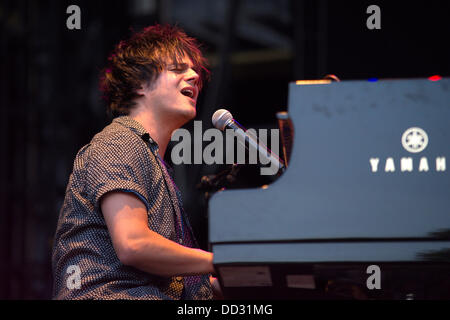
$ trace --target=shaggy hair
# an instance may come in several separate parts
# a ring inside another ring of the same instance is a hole
[[[114,117],[122,115],[128,115],[134,104],[134,100],[140,96],[137,91],[145,85],[150,86],[164,69],[170,64],[179,65],[185,56],[189,57],[193,64],[193,68],[199,76],[199,89],[201,89],[204,81],[209,78],[209,72],[206,66],[206,60],[200,50],[200,46],[196,39],[190,37],[182,30],[175,26],[157,24],[146,28],[139,32],[132,35],[130,39],[120,42],[108,58],[108,65],[100,74],[100,88],[107,103],[108,112]]]

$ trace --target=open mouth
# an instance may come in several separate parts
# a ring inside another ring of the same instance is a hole
[[[195,89],[192,87],[186,87],[181,90],[181,94],[183,94],[183,95],[195,100]]]

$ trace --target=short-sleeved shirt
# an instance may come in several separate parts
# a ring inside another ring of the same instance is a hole
[[[158,156],[158,145],[140,123],[127,116],[117,117],[77,153],[67,187],[64,202],[60,212],[53,248],[52,263],[54,281],[53,290],[53,298],[59,299],[212,299],[212,292],[208,275],[176,277],[164,277],[141,271],[133,267],[122,264],[116,254],[101,210],[99,201],[102,196],[111,191],[133,192],[147,207],[148,227],[166,238],[189,247],[198,247],[183,208],[181,196],[170,176],[164,163]]]

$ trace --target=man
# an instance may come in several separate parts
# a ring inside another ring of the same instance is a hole
[[[54,278],[54,299],[212,299],[211,281],[217,281],[209,275],[214,272],[212,253],[198,249],[188,220],[183,211],[180,194],[167,171],[163,158],[172,132],[194,118],[196,114],[196,101],[207,71],[204,59],[195,40],[176,27],[155,25],[135,34],[127,41],[121,41],[109,59],[110,64],[102,76],[101,86],[114,120],[78,152],[66,191],[65,200],[60,213],[54,244],[52,262]]]

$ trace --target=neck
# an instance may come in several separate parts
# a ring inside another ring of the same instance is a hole
[[[168,125],[154,115],[144,111],[138,109],[132,111],[129,116],[140,123],[144,128],[150,135],[153,140],[158,144],[160,157],[163,159],[165,154],[166,149],[171,137],[173,131],[178,128],[173,128]]]

